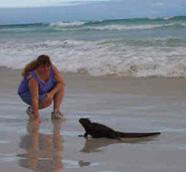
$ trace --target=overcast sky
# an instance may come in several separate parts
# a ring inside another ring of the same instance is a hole
[[[58,22],[72,21],[93,20],[118,19],[135,18],[150,17],[175,16],[186,16],[186,0],[0,0],[0,8],[0,24],[20,24],[25,23]]]
[[[98,2],[102,2],[111,1],[109,0],[2,0],[4,1],[0,3],[0,8],[6,7],[4,8],[11,7],[9,8],[22,7],[41,7],[58,6],[67,6],[78,5],[92,3]]]

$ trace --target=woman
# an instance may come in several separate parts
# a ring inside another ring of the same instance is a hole
[[[53,99],[54,103],[53,110],[51,118],[55,119],[63,119],[64,117],[60,111],[60,107],[62,100],[64,96],[64,84],[63,79],[60,73],[56,67],[51,63],[50,58],[46,55],[40,55],[37,59],[32,61],[26,65],[22,73],[22,75],[24,78],[21,82],[18,89],[18,93],[22,100],[29,105],[30,105],[26,111],[26,112],[30,118],[34,120],[35,123],[40,123],[41,121],[39,115],[39,109],[41,109],[49,106],[52,102]]]

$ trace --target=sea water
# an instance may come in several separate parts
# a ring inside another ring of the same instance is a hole
[[[53,62],[61,72],[71,72],[75,73],[82,72],[86,72],[92,76],[104,76],[109,75],[124,76],[147,77],[155,76],[170,77],[186,77],[186,17],[165,17],[163,18],[150,18],[132,19],[114,20],[92,21],[83,21],[64,23],[65,22],[51,23],[46,23],[0,26],[0,66],[4,66],[15,69],[22,68],[31,60],[42,54],[46,54],[50,56]]]

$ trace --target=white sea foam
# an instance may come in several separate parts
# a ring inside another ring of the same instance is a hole
[[[64,72],[87,72],[92,76],[98,76],[111,75],[145,77],[154,76],[177,77],[186,76],[186,36],[183,28],[186,26],[185,17],[167,17],[169,18],[143,19],[95,21],[85,21],[64,23],[62,22],[47,24],[21,25],[7,26],[1,26],[0,29],[0,66],[4,66],[12,68],[22,68],[31,60],[42,54],[48,54],[59,69]]]
[[[37,28],[22,28],[19,27],[15,28],[6,28],[2,29],[1,27],[0,32],[32,32],[37,30]]]
[[[67,22],[69,23],[65,22],[67,23],[63,22],[58,22],[54,23],[50,23],[50,26],[59,26],[57,27],[66,26],[79,26],[85,24],[85,22]]]
[[[128,25],[130,26],[126,25],[109,25],[109,26],[93,27],[85,27],[88,29],[103,30],[139,30],[150,29],[155,28],[162,27],[162,25]],[[166,25],[169,26],[171,25]]]
[[[157,28],[166,27],[178,26],[179,25],[184,27],[186,24],[184,23],[178,23],[160,24],[152,24],[134,25],[127,25],[121,24],[123,25],[117,24],[113,24],[102,26],[90,26],[76,27],[72,27],[75,26],[80,26],[85,24],[85,22],[74,22],[70,23],[54,23],[50,24],[50,27],[53,27],[54,30],[60,30],[65,31],[70,30],[68,31],[75,30],[104,30],[119,30],[117,31],[126,30],[144,30]],[[71,26],[70,28],[65,26]]]
[[[92,76],[101,76],[110,75],[125,76],[148,77],[153,76],[176,77],[186,77],[186,47],[164,47],[166,48],[160,46],[156,47],[137,47],[124,45],[113,41],[106,40],[98,41],[81,41],[67,40],[65,41],[48,41],[36,43],[19,43],[11,41],[5,43],[1,45],[0,50],[0,66],[6,66],[12,68],[23,68],[27,62],[31,60],[41,54],[48,54],[51,58],[54,63],[60,71],[67,72],[72,72],[76,73],[81,72],[88,72]]]
[[[172,16],[168,16],[163,18],[165,20],[169,20],[175,18]]]

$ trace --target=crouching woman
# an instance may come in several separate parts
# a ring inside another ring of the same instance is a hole
[[[36,124],[41,122],[39,115],[39,109],[42,109],[48,107],[52,102],[53,100],[53,111],[51,117],[51,118],[56,119],[65,119],[63,115],[60,111],[60,106],[64,96],[64,82],[62,77],[59,71],[58,70],[52,63],[49,56],[45,55],[40,55],[37,59],[32,61],[26,65],[22,73],[23,79],[20,84],[18,89],[18,93],[20,97],[23,101],[24,102],[29,105],[29,106],[26,111],[31,120],[32,118]]]

